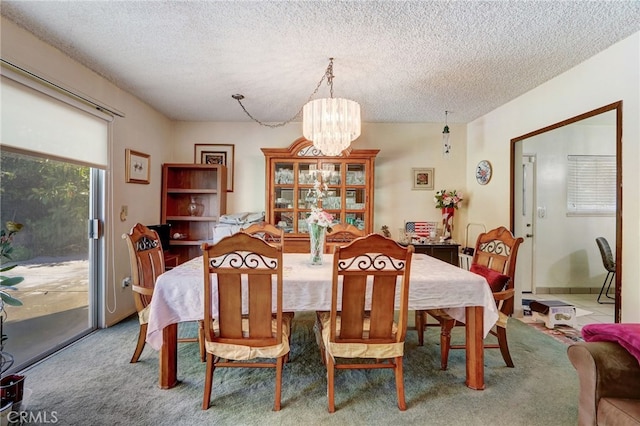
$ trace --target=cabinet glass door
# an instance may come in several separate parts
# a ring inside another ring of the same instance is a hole
[[[273,206],[270,207],[273,209],[273,220],[274,224],[284,230],[285,233],[291,233],[294,229],[294,198],[295,168],[293,162],[277,162],[275,165],[273,193]]]
[[[364,230],[366,225],[365,220],[365,216],[364,212],[361,213],[349,212],[345,214],[345,223],[354,225],[355,226],[360,230]]]
[[[314,163],[298,163],[298,184],[305,185],[313,185],[318,178],[317,173],[317,165],[314,161]]]
[[[321,163],[322,177],[322,182],[330,186],[342,185],[342,163],[336,163],[324,162]]]
[[[366,185],[366,169],[365,164],[357,164],[347,164],[346,179],[346,185]]]
[[[294,213],[291,211],[274,211],[274,221],[276,226],[282,229],[286,233],[290,233],[294,232]]]
[[[313,206],[314,199],[313,198],[309,191],[312,186],[310,186],[303,188],[299,188],[297,191],[298,196],[297,199],[298,200],[297,209],[306,209],[310,210]]]
[[[285,184],[285,185],[294,183],[294,163],[290,162],[284,163],[279,162],[275,164],[274,171],[275,169],[274,178],[274,182],[276,185]]]
[[[322,200],[322,208],[331,212],[331,213],[335,213],[331,210],[340,210],[342,207],[342,201],[341,194],[342,192],[340,188],[329,187],[324,198]]]
[[[306,217],[307,218],[309,213],[307,212],[300,212],[299,211],[298,216],[297,227],[298,225],[297,231],[298,233],[307,234],[308,234],[308,225],[306,221]]]
[[[275,206],[273,206],[277,209],[292,209],[294,201],[293,192],[292,188],[281,187],[277,186],[279,187],[275,187]]]
[[[365,188],[347,187],[345,191],[345,206],[347,210],[364,210],[365,208],[366,192]]]

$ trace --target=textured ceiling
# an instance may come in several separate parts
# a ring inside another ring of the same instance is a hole
[[[442,122],[445,110],[452,111],[448,122],[466,123],[481,116],[576,65],[640,29],[640,1],[383,1],[305,1],[20,1],[2,0],[0,13],[173,119],[192,121],[245,121],[249,120],[231,95],[243,93],[247,110],[261,121],[278,122],[292,118],[308,99],[324,73],[329,57],[334,57],[334,96],[356,100],[361,104],[363,122]],[[323,84],[316,97],[329,97],[328,87]]]

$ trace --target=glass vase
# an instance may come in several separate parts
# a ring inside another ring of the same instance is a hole
[[[203,212],[203,205],[197,202],[196,198],[193,196],[190,197],[190,202],[187,207],[188,214],[191,216],[201,216]]]
[[[321,265],[323,262],[323,257],[325,241],[325,237],[326,227],[319,226],[318,224],[313,223],[309,225],[310,247],[310,261],[312,265]]]

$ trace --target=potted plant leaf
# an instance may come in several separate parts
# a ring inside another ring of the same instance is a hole
[[[15,411],[14,408],[19,410],[23,395],[24,383],[24,376],[15,374],[5,376],[4,373],[13,365],[14,360],[12,355],[4,351],[4,345],[7,338],[4,332],[4,323],[6,316],[5,305],[17,306],[21,306],[22,302],[13,296],[8,292],[16,290],[15,286],[23,281],[24,277],[9,277],[4,275],[4,273],[14,268],[17,264],[9,265],[4,264],[7,260],[12,261],[11,254],[13,250],[12,244],[14,235],[22,229],[23,225],[15,222],[10,221],[6,223],[6,229],[0,230],[0,372],[2,377],[0,379],[0,412],[7,410]]]

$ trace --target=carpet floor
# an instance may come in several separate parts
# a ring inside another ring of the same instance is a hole
[[[201,411],[205,364],[200,362],[197,344],[179,344],[178,365],[179,385],[169,391],[157,388],[158,353],[146,347],[138,364],[129,364],[137,336],[138,323],[134,317],[109,328],[95,332],[25,371],[27,388],[32,390],[27,410],[44,418],[54,415],[60,425],[184,425],[207,424],[232,425],[364,425],[377,424],[466,425],[577,425],[578,387],[577,376],[566,355],[566,345],[517,320],[510,320],[508,331],[510,349],[516,367],[507,369],[498,350],[485,350],[485,391],[474,391],[464,386],[465,376],[464,350],[452,350],[447,371],[439,370],[439,329],[428,328],[423,348],[418,346],[416,333],[410,329],[405,347],[405,389],[408,409],[402,413],[397,407],[393,373],[387,370],[339,371],[336,376],[336,413],[327,413],[326,386],[326,371],[320,360],[313,330],[313,313],[297,313],[292,337],[290,361],[284,368],[281,412],[273,412],[274,371],[270,369],[219,369],[215,372],[211,409]],[[462,338],[463,327],[456,327],[454,339]],[[181,326],[181,333],[191,333],[187,324]]]

